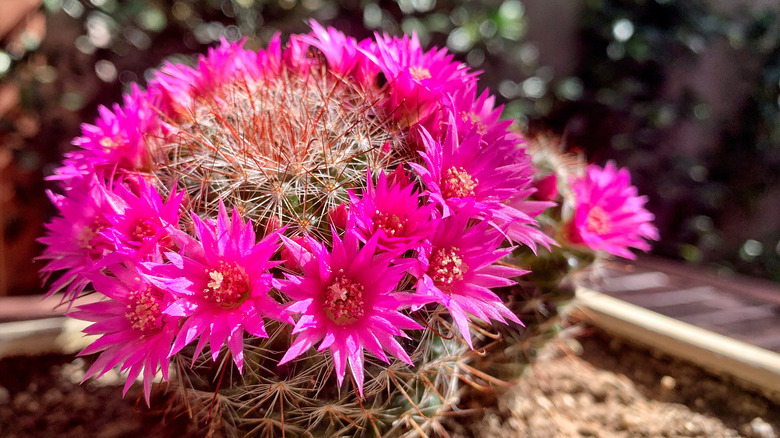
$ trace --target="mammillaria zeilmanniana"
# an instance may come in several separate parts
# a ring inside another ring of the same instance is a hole
[[[288,436],[393,436],[442,429],[439,415],[459,403],[463,387],[486,390],[500,378],[474,367],[516,338],[499,335],[496,326],[531,335],[523,326],[523,303],[517,282],[527,272],[512,251],[535,254],[558,245],[539,226],[536,216],[555,203],[532,198],[536,172],[523,137],[511,129],[487,92],[477,94],[476,74],[442,49],[423,50],[415,36],[393,37],[382,35],[361,42],[313,22],[310,34],[292,35],[286,45],[276,35],[267,48],[256,52],[225,40],[192,66],[165,64],[143,90],[134,86],[121,105],[101,109],[97,123],[87,126],[52,178],[60,187],[49,195],[60,212],[46,227],[43,275],[53,277],[49,294],[59,293],[74,306],[71,317],[93,322],[84,332],[97,337],[81,354],[98,353],[86,376],[98,376],[117,366],[128,374],[124,392],[139,378],[148,404],[156,374],[179,390],[192,414],[226,430],[278,433]],[[83,305],[76,299],[87,290],[97,292],[103,299]]]

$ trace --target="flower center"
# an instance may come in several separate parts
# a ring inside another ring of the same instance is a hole
[[[414,66],[409,69],[410,76],[416,81],[419,82],[423,80],[428,79],[432,77],[430,71],[426,68],[418,66]]]
[[[226,308],[234,308],[241,304],[248,298],[250,289],[249,280],[243,269],[234,262],[230,261],[221,260],[216,269],[207,269],[206,274],[210,280],[203,291],[203,295],[206,300]]]
[[[450,287],[455,283],[462,280],[464,275],[468,270],[468,266],[459,255],[459,248],[455,247],[449,248],[437,248],[429,260],[429,267],[427,273],[438,287]]]
[[[125,316],[134,330],[141,332],[144,336],[155,333],[162,327],[162,316],[161,301],[158,296],[152,293],[151,287],[146,289],[139,291],[134,291],[130,293],[130,302],[126,307],[127,310]]]
[[[107,136],[100,139],[99,144],[103,148],[104,152],[110,152],[110,151],[118,148],[119,143],[122,140],[118,136],[111,138]]]
[[[384,213],[377,210],[375,213],[373,220],[375,231],[382,229],[387,237],[395,237],[403,235],[408,221],[406,218],[402,218],[394,214]]]
[[[152,222],[148,220],[143,219],[139,219],[136,224],[132,232],[132,237],[137,241],[142,241],[148,238],[154,237],[157,230],[157,226]]]
[[[93,258],[98,257],[103,255],[103,248],[99,239],[99,233],[104,229],[110,226],[110,223],[104,218],[100,216],[94,218],[92,223],[83,227],[79,232],[77,236],[77,241],[80,247],[88,252]]]
[[[586,222],[586,226],[587,230],[598,235],[604,235],[610,232],[612,227],[611,220],[607,212],[602,208],[598,206],[594,206],[589,210]]]
[[[334,322],[340,325],[350,324],[356,321],[364,315],[364,303],[362,295],[364,288],[362,284],[355,282],[343,275],[343,269],[339,273],[326,289],[324,306],[328,317]]]
[[[475,190],[478,184],[478,180],[474,178],[461,167],[451,167],[445,171],[442,180],[441,188],[444,198],[464,198],[472,196],[475,196]]]

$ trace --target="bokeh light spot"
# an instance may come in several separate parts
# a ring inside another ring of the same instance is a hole
[[[633,36],[635,29],[633,24],[630,20],[626,19],[618,19],[613,25],[612,32],[615,39],[620,42],[624,42],[629,40]]]

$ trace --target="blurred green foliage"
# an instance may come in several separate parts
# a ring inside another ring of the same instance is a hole
[[[564,76],[542,63],[543,47],[527,38],[530,25],[556,33],[556,23],[530,23],[526,8],[530,0],[484,1],[440,0],[45,0],[43,6],[48,22],[47,38],[0,48],[0,81],[15,84],[21,98],[18,110],[0,116],[0,144],[13,150],[16,165],[43,174],[49,173],[78,131],[78,123],[95,118],[97,105],[114,103],[129,84],[143,80],[165,60],[192,61],[191,53],[201,53],[221,38],[232,40],[247,38],[246,47],[261,48],[274,33],[306,32],[309,17],[360,38],[375,31],[417,33],[425,46],[447,46],[457,57],[482,72],[482,86],[489,86],[505,107],[505,115],[533,133],[551,133],[562,137],[569,147],[582,149],[593,162],[611,159],[631,168],[634,181],[650,199],[649,207],[657,216],[662,238],[654,250],[659,254],[780,280],[780,218],[738,243],[725,233],[737,210],[744,218],[780,203],[766,204],[768,194],[778,193],[780,173],[780,19],[768,11],[739,11],[724,17],[703,0],[583,0],[575,4],[579,14],[577,51],[571,54],[574,74]],[[675,93],[668,92],[677,72],[693,69],[702,55],[723,46],[735,54],[735,61],[752,65],[748,96],[735,113],[715,120],[712,104],[687,86]],[[717,143],[698,148],[706,153],[690,154],[671,144],[681,126],[694,126],[703,131],[716,133]],[[38,119],[38,130],[26,131],[19,114]]]

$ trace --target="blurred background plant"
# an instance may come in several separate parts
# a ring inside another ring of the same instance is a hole
[[[447,47],[470,66],[483,71],[481,83],[496,91],[507,116],[533,136],[558,137],[570,148],[601,164],[611,159],[631,168],[634,182],[650,199],[648,208],[656,214],[661,236],[653,251],[658,255],[774,279],[780,281],[780,103],[780,6],[771,1],[679,0],[523,0],[473,2],[462,0],[179,0],[175,1],[135,0],[0,0],[0,295],[40,292],[36,266],[31,261],[40,250],[34,239],[42,234],[42,223],[51,212],[43,181],[77,134],[80,123],[93,121],[99,105],[119,101],[121,93],[167,59],[187,62],[223,37],[233,41],[245,37],[249,48],[261,48],[274,33],[306,32],[308,16],[359,38],[376,31],[417,33],[424,45]]]

